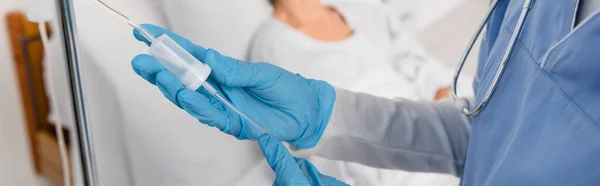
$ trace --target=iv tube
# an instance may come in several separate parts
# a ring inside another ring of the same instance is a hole
[[[166,35],[156,38],[146,30],[138,24],[135,23],[126,16],[100,0],[93,0],[96,2],[108,12],[109,12],[128,24],[138,31],[144,38],[152,44],[150,47],[150,54],[156,58],[167,70],[173,73],[183,82],[186,88],[194,91],[201,86],[206,89],[209,93],[228,108],[233,111],[246,121],[253,127],[258,130],[261,134],[265,133],[270,134],[264,127],[238,109],[226,99],[218,93],[214,87],[206,81],[205,81],[211,71],[210,67],[204,63],[199,61]]]
[[[123,21],[124,22],[131,26],[139,32],[145,39],[151,43],[154,42],[154,36],[144,29],[138,24],[134,23],[130,18],[119,12],[105,3],[100,0],[93,0],[96,2],[108,12],[112,14]]]
[[[253,126],[260,131],[261,134],[264,133],[270,134],[264,127],[248,116],[238,109],[218,93],[214,87],[210,84],[210,83],[206,82],[201,86],[204,88],[212,95],[225,105],[227,107],[232,110],[236,113],[241,117],[247,121]]]

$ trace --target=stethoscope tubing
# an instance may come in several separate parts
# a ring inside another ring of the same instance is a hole
[[[475,106],[473,110],[469,110],[468,108],[462,108],[463,113],[470,117],[475,116],[480,113],[489,102],[498,85],[500,79],[505,70],[506,65],[512,54],[515,46],[524,26],[524,23],[533,4],[534,0],[525,0],[524,4],[515,29],[512,35],[508,44],[508,47],[504,53],[499,67],[498,68],[490,86],[486,92],[480,103]],[[472,49],[487,23],[493,12],[496,8],[500,0],[495,0],[492,4],[490,9],[487,15],[479,27],[475,35],[474,35],[466,49],[456,70],[452,86],[452,95],[455,100],[459,98],[457,94],[457,85],[461,72],[468,57]]]

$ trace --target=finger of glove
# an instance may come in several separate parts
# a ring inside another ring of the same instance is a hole
[[[332,177],[325,175],[321,174],[315,166],[309,161],[303,158],[296,158],[297,157],[294,158],[298,165],[301,170],[311,185],[318,185],[345,186],[348,185]]]
[[[217,108],[216,105],[215,100],[210,98],[206,95],[193,91],[185,89],[179,92],[177,96],[179,102],[184,110],[185,110],[191,115],[198,119],[200,122],[210,126],[218,128],[224,132],[235,136],[239,134],[239,130],[232,130],[230,114],[225,111],[225,110]]]
[[[204,62],[212,68],[213,72],[211,75],[216,81],[224,85],[232,87],[251,87],[258,88],[270,85],[286,71],[266,63],[253,63],[239,60],[226,56],[221,55],[220,53],[212,49],[208,49],[205,53]]]
[[[181,81],[170,72],[163,70],[156,75],[156,85],[166,98],[174,104],[181,108],[182,108],[179,101],[178,100],[178,96],[177,96],[180,91],[186,90],[184,86]]]
[[[258,142],[267,162],[275,173],[276,175],[276,185],[309,185],[309,183],[304,176],[293,157],[286,148],[282,145],[280,141],[273,137],[267,134],[264,134],[259,137]]]
[[[318,182],[319,178],[319,172],[314,165],[307,160],[303,158],[294,158],[298,166],[306,178],[308,178],[309,182],[313,183]]]
[[[168,36],[181,46],[184,49],[201,61],[205,61],[201,58],[203,58],[206,49],[200,46],[197,46],[187,39],[181,36],[161,27],[155,25],[149,24],[142,24],[141,26],[147,31],[155,37],[158,37],[164,34]],[[133,32],[135,38],[140,41],[145,42],[149,46],[151,45],[150,41],[143,37],[141,33],[138,30],[134,29]]]
[[[154,57],[144,54],[135,57],[132,61],[132,67],[135,72],[143,78],[149,82],[155,85],[156,85],[156,78],[158,73],[166,70],[165,69]]]

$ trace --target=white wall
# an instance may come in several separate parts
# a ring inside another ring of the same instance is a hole
[[[433,7],[436,1],[441,7],[428,9],[420,7],[421,12],[419,12],[420,18],[416,21],[424,21],[419,25],[417,37],[427,49],[432,54],[443,62],[448,67],[454,69],[458,64],[466,46],[478,27],[481,21],[485,16],[488,10],[488,5],[489,1],[485,0],[423,0],[425,7]],[[475,76],[481,38],[472,51],[464,68],[464,72]]]
[[[14,10],[23,9],[27,0],[0,0],[0,73],[0,186],[31,186],[35,184],[35,179],[29,149],[29,144],[24,123],[23,116],[18,89],[10,45],[8,38],[7,27],[5,20],[5,14],[9,11]]]

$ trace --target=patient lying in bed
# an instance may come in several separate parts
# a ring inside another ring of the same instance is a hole
[[[403,98],[425,100],[436,100],[450,97],[448,88],[452,78],[452,70],[446,68],[424,52],[406,29],[402,28],[399,22],[385,12],[381,4],[362,1],[345,1],[293,0],[271,0],[274,7],[273,18],[265,22],[255,34],[249,57],[253,61],[266,61],[280,66],[290,71],[311,78],[325,80],[337,87],[376,95],[389,98]],[[382,170],[351,163],[329,161],[315,157],[309,157],[323,172],[355,185],[456,185],[457,181],[453,177],[427,174],[410,174],[402,171]]]
[[[447,88],[450,84],[452,76],[452,71],[444,67],[423,51],[419,45],[407,31],[394,19],[385,12],[381,4],[362,1],[346,1],[292,0],[270,0],[274,6],[273,18],[267,21],[256,33],[249,56],[251,61],[267,61],[278,65],[307,77],[326,80],[335,86],[355,91],[365,92],[380,96],[392,98],[399,97],[426,100],[447,98],[450,94]]]

